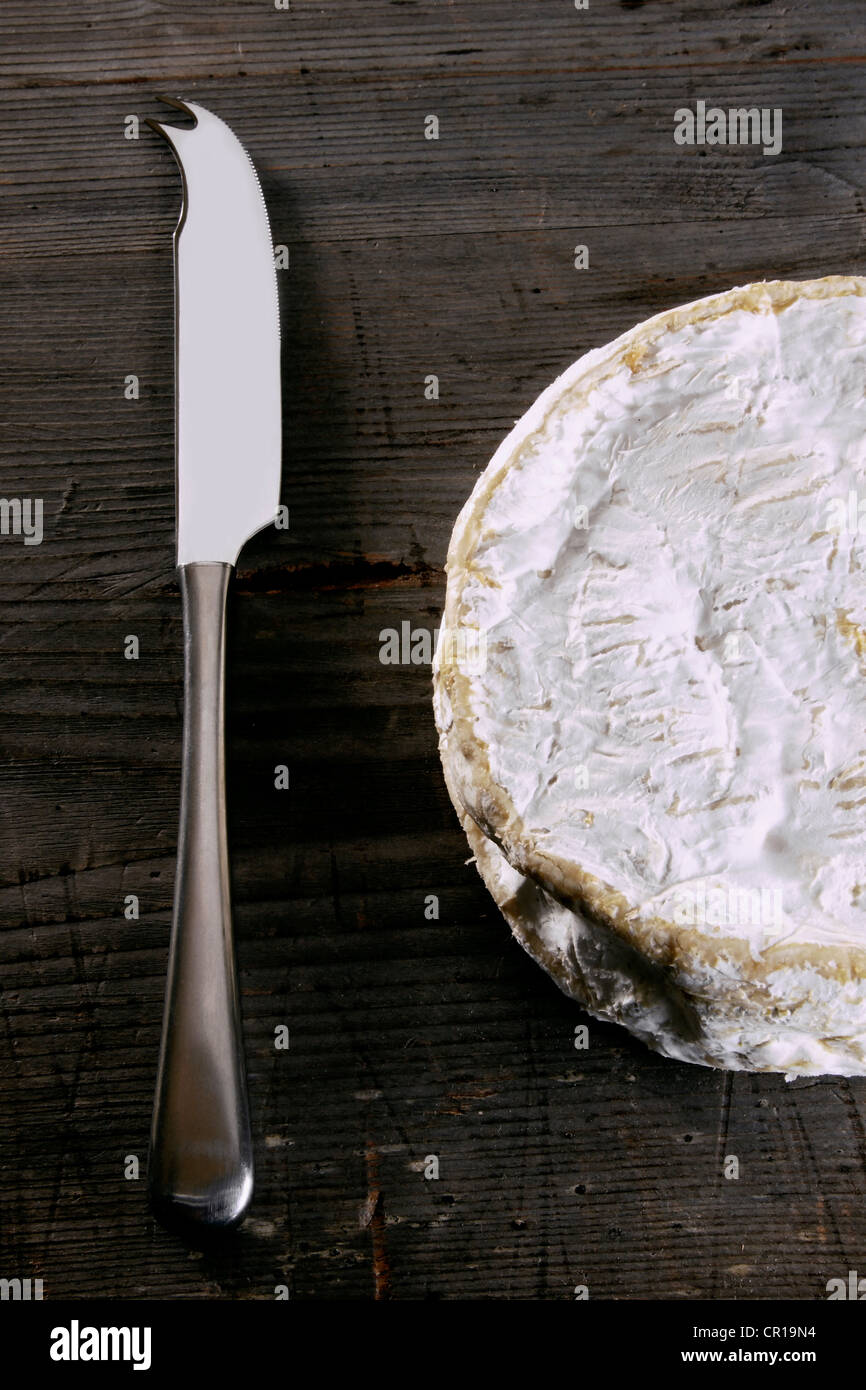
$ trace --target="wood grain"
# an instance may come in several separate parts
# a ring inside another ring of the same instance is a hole
[[[0,11],[0,397],[3,496],[44,497],[47,529],[39,547],[0,536],[0,960],[2,964],[0,1276],[44,1277],[46,1297],[270,1299],[281,1283],[300,1299],[570,1299],[580,1283],[599,1299],[824,1298],[826,1281],[862,1264],[866,1229],[866,1083],[721,1074],[662,1061],[615,1029],[591,1023],[589,1051],[572,1046],[580,1014],[514,944],[471,866],[439,773],[427,668],[381,664],[379,632],[391,626],[437,627],[445,589],[442,567],[453,519],[496,444],[536,394],[579,354],[661,308],[747,280],[863,271],[866,26],[857,0],[697,6],[686,3],[455,3],[182,3],[7,0]],[[268,531],[245,548],[231,598],[228,744],[232,863],[257,1155],[258,1192],[251,1220],[223,1249],[192,1252],[149,1220],[142,1181],[124,1180],[125,1156],[146,1158],[173,885],[181,732],[180,606],[173,571],[172,233],[181,193],[172,157],[151,132],[124,140],[124,116],[158,114],[158,91],[198,98],[232,123],[259,165],[276,239],[291,249],[283,279],[286,532]],[[784,151],[676,149],[672,112],[697,99],[784,108]],[[277,763],[291,767],[290,792],[273,789]],[[573,269],[575,244],[590,246],[590,270]],[[140,400],[123,399],[126,374],[140,376]],[[274,1028],[290,1026],[290,1051],[274,1050]],[[721,1177],[729,1153],[740,1158],[740,1180]],[[424,399],[427,374],[440,377],[440,400]],[[127,894],[140,897],[140,920],[123,917]],[[440,140],[423,139],[429,113],[440,117]],[[129,633],[141,639],[137,663],[122,654]],[[427,1156],[439,1157],[439,1180],[424,1178]],[[439,920],[424,918],[429,894],[439,897]]]

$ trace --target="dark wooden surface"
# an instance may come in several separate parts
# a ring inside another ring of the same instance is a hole
[[[2,495],[45,498],[45,540],[37,548],[0,536],[0,947],[2,963],[0,1277],[43,1277],[46,1297],[269,1299],[282,1283],[299,1299],[570,1299],[586,1283],[592,1299],[824,1298],[827,1279],[866,1269],[866,1082],[720,1074],[660,1060],[614,1028],[593,1024],[588,1052],[572,1048],[579,1013],[514,944],[471,866],[439,773],[427,668],[379,663],[381,628],[436,626],[443,599],[442,565],[453,518],[498,441],[543,386],[578,355],[654,311],[749,279],[863,271],[866,168],[866,15],[859,0],[694,4],[481,0],[271,4],[5,0],[0,13],[0,391]],[[232,123],[259,166],[276,240],[292,249],[283,283],[286,533],[267,532],[244,550],[231,600],[228,744],[232,862],[258,1169],[255,1209],[222,1251],[191,1251],[148,1218],[143,1181],[123,1177],[127,1155],[145,1159],[168,942],[179,784],[181,615],[173,571],[172,235],[181,189],[170,151],[148,130],[124,140],[124,116],[158,115],[158,91],[199,99]],[[672,112],[697,100],[784,109],[784,152],[674,147]],[[291,767],[290,791],[273,789],[275,764]],[[574,244],[590,246],[590,270],[573,269]],[[722,1177],[723,1155],[739,1156],[739,1181]],[[126,374],[140,376],[141,399],[124,400]],[[139,635],[140,660],[124,660],[125,635]],[[439,142],[423,139],[426,115],[440,117]],[[441,378],[440,400],[424,400],[427,373]],[[290,1051],[274,1050],[277,1025],[290,1026]],[[140,920],[122,916],[129,893],[140,896]],[[426,895],[440,897],[440,920],[425,920]],[[439,1180],[424,1178],[426,1156],[439,1157]]]

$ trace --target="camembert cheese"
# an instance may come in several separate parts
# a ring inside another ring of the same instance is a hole
[[[866,1075],[866,278],[830,277],[816,281],[754,283],[659,314],[573,364],[535,403],[499,448],[457,520],[449,551],[446,606],[434,668],[434,702],[446,780],[487,884],[521,942],[567,991],[599,1017],[614,1019],[666,1055],[723,1068]]]

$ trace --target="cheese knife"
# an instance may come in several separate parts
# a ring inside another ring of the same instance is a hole
[[[192,127],[146,122],[169,141],[183,176],[183,206],[174,236],[177,560],[184,622],[184,707],[178,855],[165,1003],[148,1166],[149,1197],[155,1214],[167,1227],[232,1228],[244,1217],[253,1189],[252,1147],[232,929],[225,813],[224,730],[225,605],[230,574],[245,540],[275,519],[279,503],[281,442],[280,349],[277,287],[271,234],[264,199],[252,161],[230,127],[197,103],[161,99],[194,119]]]

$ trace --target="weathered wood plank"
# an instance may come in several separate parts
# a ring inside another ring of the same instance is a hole
[[[298,1298],[569,1298],[585,1282],[594,1298],[823,1298],[827,1281],[863,1264],[866,1085],[838,1079],[788,1085],[779,1077],[726,1076],[662,1061],[615,1029],[593,1024],[588,1052],[573,1049],[578,1012],[514,944],[471,866],[439,773],[427,667],[382,665],[379,632],[390,627],[436,628],[445,594],[441,569],[454,516],[500,438],[541,389],[576,356],[660,308],[749,279],[863,270],[866,26],[855,0],[705,7],[676,4],[467,3],[330,5],[79,3],[7,1],[0,12],[0,405],[3,495],[45,498],[45,538],[38,547],[0,536],[0,1221],[3,1275],[44,1276],[47,1297],[269,1298],[281,1282]],[[286,532],[269,531],[245,549],[231,599],[228,740],[232,863],[258,1167],[254,1216],[224,1250],[194,1254],[148,1220],[141,1183],[123,1178],[125,1156],[145,1158],[170,920],[180,768],[181,622],[173,568],[172,235],[181,189],[168,151],[148,132],[124,141],[124,116],[154,114],[161,88],[209,102],[238,128],[260,167],[276,239],[291,249],[283,280]],[[675,150],[672,112],[702,95],[719,103],[783,107],[784,152]],[[291,767],[290,792],[274,790],[275,764]],[[740,1157],[740,1181],[721,1177],[726,1153]],[[574,270],[576,243],[590,245],[590,271]],[[123,400],[126,374],[140,376],[140,400]],[[438,143],[422,137],[427,113],[442,121]],[[272,1046],[279,1023],[292,1029],[287,1054]],[[139,661],[123,659],[128,633],[140,638]],[[440,376],[439,400],[424,400],[427,374]],[[426,1156],[439,1157],[439,1181],[424,1180]],[[140,919],[124,918],[127,895],[139,897]],[[424,917],[429,894],[439,897],[439,920]]]

